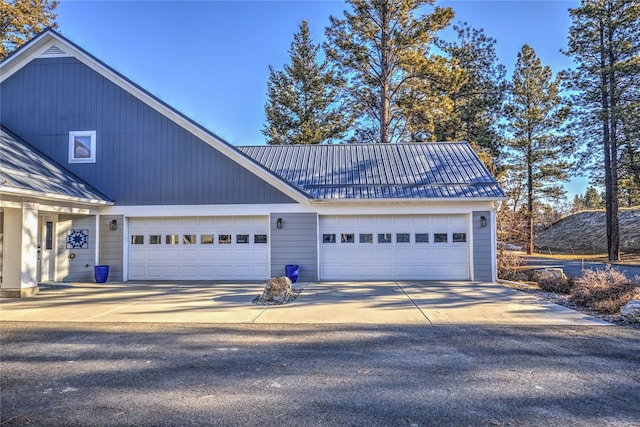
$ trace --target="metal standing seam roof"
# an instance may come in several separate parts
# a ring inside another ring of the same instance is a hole
[[[0,191],[12,189],[39,193],[44,196],[58,196],[82,199],[86,202],[105,204],[112,204],[108,198],[36,149],[3,127],[0,130]]]
[[[264,167],[315,199],[434,199],[438,198],[467,199],[500,199],[505,197],[503,190],[479,159],[469,144],[465,142],[382,144],[289,145],[257,146],[245,146],[237,148]]]

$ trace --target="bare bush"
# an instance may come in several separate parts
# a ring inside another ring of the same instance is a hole
[[[615,313],[619,311],[621,307],[629,301],[635,299],[640,299],[640,277],[637,277],[633,280],[629,279],[622,273],[608,266],[603,270],[586,270],[581,277],[575,280],[569,297],[570,301],[578,305],[582,306],[606,313]]]
[[[498,278],[505,280],[514,280],[518,278],[519,268],[525,264],[525,259],[521,253],[506,250],[502,247],[498,252],[497,266],[498,270]]]
[[[568,294],[571,292],[573,285],[573,280],[565,277],[562,278],[558,277],[552,278],[542,279],[538,281],[538,287],[542,290],[546,292],[551,292],[561,294]]]

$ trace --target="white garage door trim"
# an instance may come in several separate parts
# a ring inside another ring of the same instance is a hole
[[[399,215],[363,216],[321,216],[319,230],[320,276],[321,280],[469,280],[471,276],[470,261],[470,244],[469,215]]]
[[[268,234],[269,220],[267,216],[249,216],[247,217],[174,217],[152,218],[129,218],[128,235],[128,280],[263,280],[269,277],[269,253]]]

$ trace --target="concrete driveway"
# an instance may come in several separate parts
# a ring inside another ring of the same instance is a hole
[[[75,284],[69,287],[44,287],[37,297],[22,300],[0,299],[0,321],[111,322],[246,324],[359,324],[414,325],[458,324],[477,325],[610,325],[599,320],[561,306],[540,300],[534,296],[493,283],[412,281],[408,282],[319,282],[294,284],[294,288],[303,288],[302,292],[293,303],[277,306],[257,305],[251,302],[262,292],[264,283],[181,282],[171,283],[143,283]]]

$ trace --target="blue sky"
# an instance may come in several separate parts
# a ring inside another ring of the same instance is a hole
[[[264,144],[264,137],[260,131],[263,125],[269,64],[279,70],[289,59],[287,51],[302,19],[308,20],[314,42],[322,43],[330,15],[341,16],[347,6],[342,1],[90,1],[61,0],[57,10],[59,30],[63,35],[144,88],[234,145]],[[518,53],[524,43],[533,46],[544,65],[550,65],[555,73],[571,66],[571,60],[560,53],[566,46],[570,21],[567,9],[578,5],[579,1],[482,1],[454,0],[437,2],[442,6],[451,6],[456,14],[454,22],[465,21],[497,40],[497,52],[500,60],[511,74]],[[584,192],[586,181],[580,180],[571,185],[572,192]],[[454,35],[451,30],[442,35]]]

